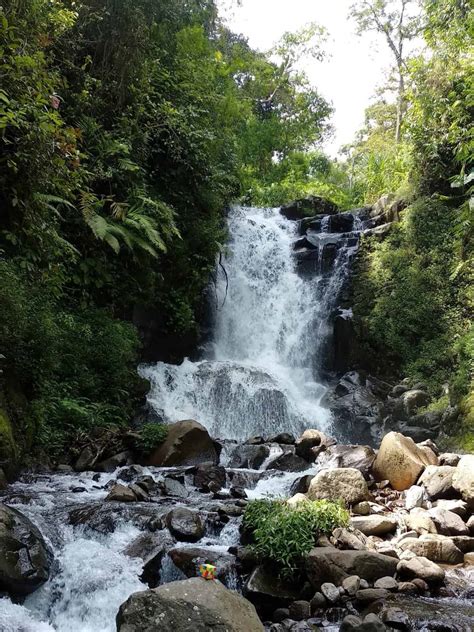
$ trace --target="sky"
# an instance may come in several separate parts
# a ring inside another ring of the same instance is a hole
[[[365,108],[369,105],[377,87],[382,83],[391,64],[390,52],[383,41],[376,34],[370,33],[360,36],[356,35],[354,21],[347,18],[349,9],[354,0],[242,0],[240,7],[230,0],[219,0],[221,15],[232,30],[246,36],[251,46],[260,50],[269,50],[285,31],[295,31],[309,22],[316,22],[328,28],[330,38],[325,48],[330,52],[328,59],[322,62],[306,61],[302,66],[307,73],[312,83],[336,110],[331,121],[335,129],[335,136],[324,145],[327,152],[335,156],[339,147],[352,141],[356,132],[363,125]]]

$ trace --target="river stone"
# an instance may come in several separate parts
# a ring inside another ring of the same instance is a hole
[[[209,484],[214,483],[217,491],[226,486],[226,471],[224,467],[211,464],[203,464],[198,466],[197,467],[193,479],[193,483],[196,488],[203,491],[209,491]]]
[[[232,453],[228,467],[231,468],[240,468],[259,469],[270,454],[270,449],[268,445],[248,444],[250,445],[242,445],[237,447]]]
[[[178,480],[169,476],[165,477],[160,485],[160,487],[164,496],[168,496],[182,498],[188,498],[189,493],[185,486]]]
[[[424,506],[426,502],[426,493],[423,487],[417,485],[413,485],[405,492],[405,506],[408,511],[414,508],[420,508]]]
[[[295,480],[291,486],[290,490],[289,495],[292,496],[299,493],[305,494],[308,490],[311,482],[313,478],[313,475],[305,475],[300,477]]]
[[[201,539],[204,534],[204,527],[200,514],[184,507],[177,507],[168,513],[166,517],[166,524],[170,532],[177,540],[191,542],[196,542]]]
[[[408,579],[419,578],[424,580],[429,584],[443,583],[445,576],[445,571],[435,563],[424,557],[415,557],[409,560],[402,560],[398,563],[397,570],[398,576],[402,579]]]
[[[410,488],[416,481],[426,466],[431,464],[433,465],[437,464],[437,456],[428,448],[419,448],[412,439],[396,432],[389,432],[383,439],[373,466],[373,471],[375,478],[379,481],[388,480],[395,490],[402,491]]]
[[[299,456],[294,453],[290,452],[286,452],[278,457],[274,460],[269,463],[267,469],[273,469],[288,472],[299,472],[304,471],[308,469],[308,462]]]
[[[321,592],[328,601],[332,604],[336,603],[340,598],[340,593],[338,588],[334,584],[330,582],[326,582],[321,585]]]
[[[419,407],[425,406],[429,403],[430,399],[429,395],[425,392],[419,389],[413,389],[407,391],[400,396],[405,411],[408,416],[411,416]]]
[[[311,610],[310,603],[304,600],[298,600],[289,605],[289,618],[295,621],[302,621],[310,618],[311,614]]]
[[[387,590],[392,592],[396,592],[398,587],[398,582],[392,577],[387,577],[379,578],[374,584],[374,588]]]
[[[356,575],[352,575],[354,576],[349,576],[342,581],[342,586],[347,594],[353,597],[358,590],[359,590],[360,586],[360,577]]]
[[[323,583],[328,582],[340,585],[344,579],[352,575],[356,575],[370,582],[386,576],[393,576],[396,572],[398,560],[372,551],[359,551],[347,550],[343,551],[328,547],[313,548],[306,558],[306,568],[309,580],[315,589],[319,590]]]
[[[216,465],[218,461],[218,456],[216,448],[207,431],[201,424],[193,420],[185,420],[169,425],[167,437],[163,443],[153,451],[148,460],[148,465],[161,467],[179,465],[197,465],[202,463],[211,462]]]
[[[457,454],[453,453],[442,453],[439,457],[439,461],[440,465],[456,467],[458,464],[461,458],[461,456]]]
[[[453,564],[458,564],[463,562],[463,554],[450,539],[442,536],[432,536],[428,539],[422,538],[407,538],[400,542],[399,546],[404,551],[412,551],[416,556],[426,558],[431,561],[436,563]]]
[[[459,462],[456,468],[456,470],[453,476],[453,488],[460,493],[463,499],[467,502],[471,509],[474,509],[474,455],[464,455]]]
[[[312,479],[307,495],[310,500],[326,499],[333,500],[342,500],[349,505],[355,504],[367,499],[369,497],[369,493],[366,481],[359,470],[352,468],[338,468],[330,470],[322,470]]]
[[[217,567],[217,578],[225,584],[225,580],[232,572],[235,567],[236,557],[228,553],[220,552],[208,548],[190,547],[172,548],[168,553],[175,566],[178,568],[189,578],[197,576],[199,564],[208,563]]]
[[[371,447],[359,445],[334,445],[328,447],[318,459],[318,464],[320,463],[326,467],[349,468],[354,468],[362,472],[366,478],[372,466],[375,459],[375,452]]]
[[[132,489],[126,486],[119,484],[115,484],[111,489],[105,500],[108,501],[129,502],[133,502],[137,501],[137,497]]]
[[[147,584],[151,589],[159,585],[161,569],[163,560],[168,551],[173,545],[173,540],[165,529],[154,533],[144,533],[138,536],[123,552],[131,558],[138,558],[143,561],[142,572],[140,579]]]
[[[316,447],[322,446],[325,448],[335,443],[335,440],[329,437],[319,430],[311,429],[306,429],[303,433],[295,442],[295,446],[296,454],[307,461],[310,462],[314,461],[314,454],[312,449]]]
[[[466,502],[460,499],[452,499],[454,500],[446,499],[442,499],[434,502],[434,507],[449,511],[458,515],[464,519],[466,516],[468,507]]]
[[[366,604],[371,603],[378,600],[385,599],[388,595],[390,591],[380,588],[365,589],[357,591],[355,596],[356,600],[362,604]]]
[[[306,495],[299,493],[297,493],[286,501],[286,502],[290,507],[294,507],[303,502],[309,502],[309,500]]]
[[[169,583],[152,590],[135,593],[120,607],[116,620],[117,632],[156,632],[159,628],[161,632],[243,632],[263,632],[264,630],[253,605],[235,592],[228,590],[218,581],[207,581],[201,578],[192,578],[187,580]]]
[[[367,537],[361,532],[357,530],[355,532],[348,529],[339,527],[334,529],[332,534],[333,538],[332,542],[340,549],[365,550],[369,548],[369,543]]]
[[[373,535],[382,536],[395,531],[397,527],[397,520],[393,517],[382,515],[370,515],[368,516],[357,516],[351,518],[351,526],[356,529],[360,530],[364,535],[369,536]]]
[[[428,512],[436,527],[438,533],[445,535],[469,535],[469,529],[460,516],[452,512],[437,507],[432,509]]]
[[[23,596],[31,593],[48,580],[52,561],[52,556],[38,528],[25,516],[17,510],[2,504],[0,508],[0,591],[5,591],[13,597]]]
[[[426,510],[420,508],[416,508],[412,510],[408,516],[404,516],[406,526],[420,535],[427,533],[437,534],[437,530],[435,525],[429,514]]]
[[[251,601],[264,611],[273,611],[276,607],[287,606],[295,600],[301,599],[301,591],[298,585],[293,582],[290,583],[280,579],[273,569],[261,565],[256,567],[248,579],[244,587],[244,595]]]
[[[285,445],[294,445],[295,443],[295,438],[292,434],[283,432],[270,439],[269,438],[269,443],[275,443]]]
[[[456,494],[452,484],[454,472],[456,471],[456,467],[446,466],[439,466],[429,465],[418,480],[418,485],[423,485],[430,499],[435,500],[442,498],[447,498],[452,497]]]

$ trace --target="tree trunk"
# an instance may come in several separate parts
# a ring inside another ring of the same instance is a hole
[[[396,124],[395,135],[395,139],[396,143],[399,143],[401,139],[401,125],[402,125],[405,107],[405,88],[403,72],[403,68],[399,64],[398,68],[399,78],[397,100]]]

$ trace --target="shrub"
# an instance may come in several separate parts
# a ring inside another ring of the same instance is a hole
[[[160,423],[154,423],[150,422],[143,425],[140,431],[140,439],[137,440],[137,447],[142,453],[147,454],[151,452],[161,443],[166,439],[168,431],[167,425]]]
[[[330,534],[335,527],[348,525],[349,515],[343,504],[325,500],[303,502],[294,507],[289,506],[286,502],[275,500],[256,500],[248,504],[244,516],[244,528],[253,533],[255,542],[254,549],[257,555],[278,565],[280,576],[288,579],[297,575],[301,567],[303,558],[314,546],[319,534]]]

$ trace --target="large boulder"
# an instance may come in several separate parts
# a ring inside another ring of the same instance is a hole
[[[334,445],[328,447],[318,459],[318,464],[323,464],[327,467],[348,468],[354,468],[360,470],[364,476],[367,476],[372,466],[376,456],[374,451],[370,446],[354,445]]]
[[[330,470],[322,470],[314,477],[310,484],[307,494],[310,500],[326,499],[335,500],[343,500],[349,505],[355,504],[367,499],[369,496],[368,486],[363,476],[359,470],[352,468],[337,468]]]
[[[428,465],[418,481],[418,485],[423,485],[429,497],[433,500],[445,498],[452,498],[455,493],[453,486],[453,478],[456,468],[449,466],[440,466]]]
[[[124,553],[130,557],[141,559],[143,563],[142,570],[141,580],[146,583],[152,588],[156,587],[159,583],[161,574],[162,563],[167,552],[173,545],[173,540],[165,529],[152,533],[142,533],[125,548]]]
[[[359,550],[340,550],[329,547],[313,548],[306,558],[306,568],[309,580],[315,589],[319,590],[323,583],[331,582],[338,586],[349,576],[356,575],[369,582],[373,582],[380,578],[394,575],[396,571],[398,560],[376,552]]]
[[[204,534],[204,524],[198,512],[189,509],[185,507],[177,507],[168,513],[166,517],[166,524],[171,534],[179,541],[196,542],[201,539]]]
[[[208,462],[215,464],[218,462],[218,454],[215,446],[206,429],[200,424],[193,420],[185,420],[169,425],[167,437],[163,443],[152,452],[148,460],[148,465],[161,467],[179,465],[195,465]]]
[[[15,597],[30,594],[45,582],[49,577],[52,556],[40,532],[28,518],[15,509],[2,504],[0,508],[0,592],[4,591]]]
[[[443,583],[445,576],[445,571],[440,566],[424,557],[416,557],[406,560],[402,560],[398,562],[397,573],[401,580],[411,580],[417,578],[421,579],[430,584],[434,584]]]
[[[240,468],[259,469],[262,464],[263,464],[270,454],[270,448],[268,445],[256,444],[237,445],[229,460],[228,468]]]
[[[429,514],[435,525],[438,533],[445,535],[469,535],[469,529],[461,517],[453,512],[437,507],[429,510]]]
[[[218,581],[207,581],[201,578],[192,578],[187,580],[169,583],[152,590],[132,594],[120,608],[116,620],[117,632],[189,632],[243,632],[263,632],[263,627],[252,604],[235,592],[228,590]]]
[[[438,461],[436,455],[428,448],[421,448],[410,438],[396,432],[389,432],[383,439],[373,466],[373,472],[377,480],[388,480],[393,488],[399,491],[405,490],[411,487],[416,481],[427,465],[436,465]]]
[[[419,557],[423,557],[435,563],[452,564],[458,564],[463,562],[463,554],[455,545],[450,538],[440,536],[433,535],[429,536],[423,536],[419,538],[406,538],[401,541],[399,545],[403,551],[410,551]]]
[[[197,575],[199,565],[203,563],[208,563],[217,567],[217,578],[225,584],[228,577],[232,575],[235,568],[236,559],[234,555],[206,548],[193,547],[185,546],[186,547],[175,548],[171,549],[168,554],[175,565],[178,568],[189,578],[194,577]]]
[[[197,467],[193,479],[194,486],[200,490],[207,492],[211,488],[209,487],[212,483],[213,491],[220,489],[226,485],[226,472],[224,467],[211,464],[204,464]]]
[[[308,462],[301,457],[297,455],[291,451],[287,451],[269,463],[267,469],[273,469],[281,471],[290,472],[299,472],[304,471],[308,469]]]
[[[474,509],[474,455],[464,455],[459,462],[456,468],[456,470],[453,476],[453,486],[455,490],[459,492],[464,500],[468,503],[470,507]]]

